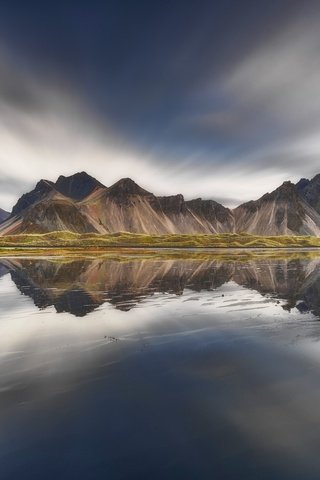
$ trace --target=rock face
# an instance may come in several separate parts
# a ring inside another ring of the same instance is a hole
[[[266,194],[256,201],[251,201],[241,205],[234,210],[235,222],[237,232],[244,232],[261,235],[320,235],[320,215],[301,197],[296,186],[290,182],[284,182],[281,186],[271,193]]]
[[[85,172],[81,172],[68,177],[60,176],[55,183],[47,180],[41,180],[37,183],[35,188],[31,191],[23,195],[13,207],[11,215],[14,216],[19,214],[28,207],[37,203],[54,192],[59,193],[74,200],[81,200],[90,194],[96,187],[104,187],[102,184]]]
[[[54,185],[52,182],[45,180],[40,180],[36,185],[36,187],[31,191],[25,194],[23,194],[14,206],[12,210],[11,216],[15,216],[19,214],[32,205],[33,205],[43,199],[52,192],[54,191]]]
[[[141,187],[129,178],[123,178],[108,188],[84,172],[68,177],[60,176],[55,183],[45,180],[41,180],[32,191],[22,196],[14,207],[11,216],[0,228],[0,234],[10,234],[40,232],[46,232],[58,230],[66,230],[82,233],[88,232],[111,233],[122,231],[151,234],[214,233],[227,232],[234,229],[233,215],[231,211],[216,202],[198,199],[187,203],[182,195],[159,197]]]
[[[91,176],[84,172],[80,172],[68,177],[63,176],[59,176],[59,177],[54,186],[57,191],[66,196],[75,200],[82,200],[90,194],[98,187],[104,187],[101,183]]]
[[[43,201],[26,210],[18,231],[26,233],[44,233],[49,231],[64,230],[80,233],[95,232],[94,227],[87,221],[86,217],[82,215],[81,211],[72,203],[60,198],[55,198],[48,201]]]
[[[0,208],[0,223],[6,220],[10,215],[10,213]]]
[[[99,233],[126,231],[137,233],[162,234],[171,233],[175,234],[190,233],[217,233],[229,231],[230,226],[225,219],[215,218],[211,211],[207,219],[206,212],[195,212],[184,199],[182,195],[178,195],[166,197],[158,197],[142,188],[130,179],[126,178],[119,181],[109,188],[97,190],[83,201],[79,206],[86,217],[91,219],[95,228]],[[232,222],[232,212],[225,208],[227,221]]]
[[[0,234],[9,234],[43,232],[66,230],[82,233],[90,232],[105,233],[113,233],[123,231],[146,234],[199,234],[244,232],[261,235],[320,235],[320,174],[311,180],[302,179],[297,185],[286,182],[274,191],[264,195],[258,200],[245,203],[232,210],[212,200],[197,199],[186,201],[181,194],[169,196],[157,196],[141,187],[129,178],[123,178],[110,187],[106,187],[84,171],[68,177],[60,176],[55,183],[47,180],[40,180],[34,189],[20,198],[14,207],[10,216],[0,225]]]
[[[320,173],[310,180],[305,179],[301,179],[296,185],[298,191],[302,198],[320,214]]]
[[[229,209],[218,203],[213,200],[203,200],[200,198],[186,202],[186,203],[191,212],[198,216],[208,223],[208,226],[215,224],[219,225],[219,230],[222,232],[233,232],[235,229],[235,225],[233,213]]]

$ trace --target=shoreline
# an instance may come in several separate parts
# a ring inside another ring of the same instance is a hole
[[[68,254],[102,254],[110,252],[123,252],[128,251],[137,253],[142,252],[187,252],[209,253],[222,252],[237,252],[244,250],[255,252],[266,250],[270,251],[292,249],[296,251],[315,250],[320,249],[320,237],[279,235],[280,236],[261,236],[244,233],[234,234],[188,234],[148,235],[124,232],[103,235],[99,234],[81,234],[64,231],[56,231],[51,233],[10,235],[0,237],[0,256],[16,255],[28,253],[33,254],[41,254],[46,253],[55,255],[62,252]]]
[[[243,246],[235,247],[190,247],[144,246],[125,246],[113,245],[100,247],[94,246],[95,247],[45,246],[41,247],[28,245],[11,247],[0,247],[0,258],[17,257],[38,257],[46,258],[50,257],[54,258],[59,257],[107,257],[115,258],[120,257],[170,258],[179,257],[177,258],[226,257],[231,257],[235,258],[244,257],[250,258],[259,257],[282,257],[280,256],[296,257],[300,256],[305,257],[311,256],[315,257],[320,256],[320,247],[311,247],[307,246],[299,247],[286,246],[260,247],[247,247]]]

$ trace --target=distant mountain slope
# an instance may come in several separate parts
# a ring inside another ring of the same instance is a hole
[[[12,210],[12,216],[20,214],[23,210],[46,198],[51,193],[58,192],[65,196],[73,199],[74,200],[81,200],[90,194],[97,187],[105,187],[99,182],[85,172],[80,172],[68,177],[60,176],[55,183],[47,180],[41,180],[37,183],[35,188],[31,191],[23,195],[14,206]]]
[[[304,200],[300,195],[295,185],[290,182],[284,182],[282,185],[271,193],[266,194],[256,201],[251,201],[241,205],[234,210],[236,230],[238,232],[244,231],[250,233],[261,235],[320,235],[320,215],[308,204]]]
[[[0,208],[0,223],[6,220],[10,215],[10,213]]]
[[[195,199],[186,201],[181,194],[159,197],[141,187],[129,178],[123,178],[110,187],[105,186],[84,171],[68,177],[60,176],[56,182],[41,179],[34,189],[21,197],[14,207],[10,216],[0,225],[0,234],[34,233],[64,230],[81,233],[89,232],[106,233],[113,233],[121,231],[150,234],[200,234],[246,232],[258,235],[307,235],[320,236],[320,174],[311,180],[302,179],[295,185],[290,182],[285,182],[272,192],[264,195],[258,200],[245,203],[232,210],[212,200]]]
[[[46,180],[40,180],[32,191],[26,193],[22,195],[12,209],[11,216],[15,216],[19,214],[29,207],[47,196],[50,192],[54,191],[54,183]]]
[[[304,178],[299,181],[296,185],[298,191],[304,200],[320,214],[320,173],[310,180]]]
[[[83,172],[69,177],[60,177],[56,183],[42,180],[37,184],[35,189],[21,197],[13,209],[11,217],[1,226],[0,234],[19,233],[45,232],[55,230],[68,230],[81,233],[86,232],[112,233],[120,231],[127,231],[137,233],[163,234],[168,233],[216,233],[227,232],[233,229],[233,216],[231,211],[214,201],[205,201],[198,199],[191,202],[186,202],[182,195],[163,197],[158,197],[144,189],[129,178],[123,178],[108,188]]]
[[[230,209],[226,209],[226,218],[215,218],[214,211],[207,217],[205,212],[195,213],[181,195],[166,197],[158,197],[142,188],[128,177],[117,182],[109,188],[95,192],[83,201],[80,208],[88,218],[94,220],[97,231],[101,233],[109,232],[128,231],[136,233],[149,233],[154,234],[177,233],[216,233],[228,231],[230,227],[227,221],[232,222],[232,215]]]

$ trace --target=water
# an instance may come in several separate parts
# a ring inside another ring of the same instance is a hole
[[[98,258],[13,258],[0,260],[0,479],[183,479],[320,479],[320,255],[310,252],[298,254],[293,252],[256,256],[252,254],[203,255],[174,253],[155,257],[125,256]]]

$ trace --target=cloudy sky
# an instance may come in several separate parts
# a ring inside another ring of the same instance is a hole
[[[32,1],[3,0],[0,4],[0,207],[10,209],[20,194],[31,189],[40,178],[54,180],[61,174],[66,175],[85,170],[108,186],[121,177],[130,176],[141,185],[157,194],[183,193],[187,199],[195,197],[212,198],[230,206],[258,197],[288,179],[310,178],[320,170],[320,1],[283,0],[178,0]]]

